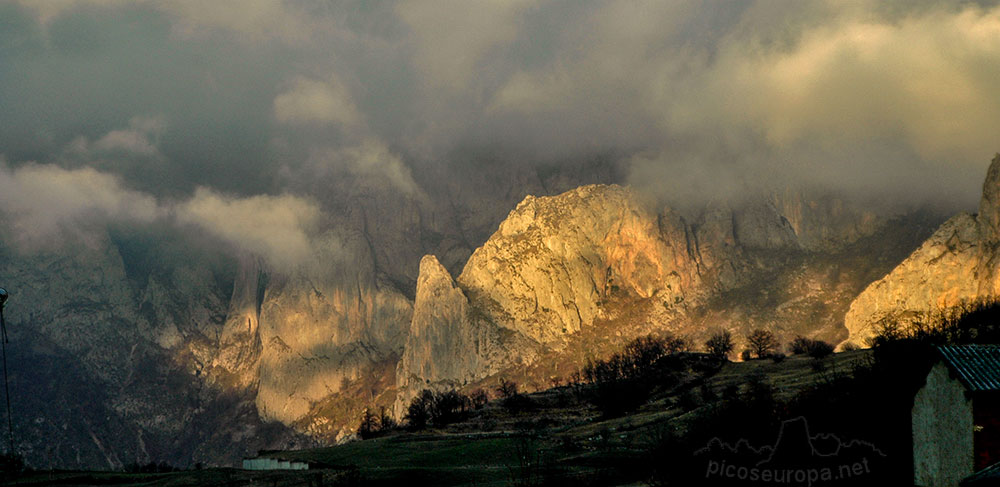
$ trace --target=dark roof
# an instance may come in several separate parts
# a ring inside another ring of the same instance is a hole
[[[945,362],[967,388],[971,391],[1000,391],[1000,345],[949,345],[937,347]]]
[[[970,486],[994,486],[1000,484],[1000,463],[996,463],[970,475],[961,481],[960,485],[963,487]]]

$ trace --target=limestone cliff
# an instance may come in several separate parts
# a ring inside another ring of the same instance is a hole
[[[977,216],[963,213],[948,220],[912,254],[890,273],[866,288],[852,303],[844,321],[850,335],[847,341],[863,345],[872,335],[877,324],[883,320],[896,320],[906,322],[926,321],[941,313],[949,313],[950,308],[977,301],[1000,298],[1000,276],[998,272],[998,240],[1000,225],[1000,153],[993,159],[987,174]]]
[[[847,336],[841,321],[849,301],[868,283],[884,273],[928,234],[919,232],[916,241],[900,230],[911,227],[915,220],[874,221],[862,212],[801,198],[758,199],[735,209],[719,204],[709,206],[690,220],[668,207],[657,212],[627,188],[614,185],[588,185],[551,197],[526,196],[482,246],[476,249],[455,281],[433,256],[425,256],[420,264],[413,318],[397,374],[397,410],[421,388],[456,387],[500,372],[522,374],[526,368],[559,369],[558,364],[534,364],[538,360],[574,363],[595,352],[585,342],[601,347],[649,332],[670,331],[700,341],[708,329],[726,327],[741,337],[752,327],[770,328],[784,341],[801,334],[833,341]],[[865,240],[878,232],[899,239],[882,246]],[[785,217],[781,208],[797,210],[794,222]],[[829,214],[837,217],[826,223],[811,220]],[[795,228],[810,233],[803,242]]]
[[[410,302],[398,292],[377,282],[372,258],[360,234],[347,232],[331,233],[317,239],[315,261],[290,271],[264,273],[258,260],[245,260],[235,282],[232,304],[222,336],[218,364],[224,364],[237,378],[240,386],[255,386],[255,402],[261,418],[291,424],[307,416],[314,404],[339,391],[344,383],[361,378],[376,362],[397,357],[401,353],[412,310]]]
[[[403,405],[422,389],[434,384],[439,386],[458,387],[500,371],[509,366],[530,362],[535,356],[537,344],[500,328],[485,315],[472,307],[463,292],[456,284],[449,273],[433,255],[421,258],[413,316],[405,348],[397,369],[396,384],[399,390],[396,405],[397,416],[401,417]]]
[[[425,191],[404,194],[377,181],[359,181],[348,175],[310,178],[304,192],[318,195],[327,218],[310,235],[311,259],[294,268],[274,268],[265,260],[227,246],[170,229],[97,229],[86,245],[26,255],[12,249],[0,220],[0,271],[14,296],[8,315],[25,362],[40,365],[13,377],[17,410],[39,411],[35,417],[15,417],[15,429],[25,430],[24,452],[55,446],[55,453],[38,454],[53,466],[88,467],[152,461],[223,463],[259,449],[311,442],[293,431],[327,442],[351,433],[364,406],[400,404],[423,387],[458,387],[487,377],[538,370],[539,383],[570,373],[585,357],[608,353],[632,336],[666,330],[699,340],[701,331],[723,326],[740,335],[749,326],[769,327],[780,334],[811,333],[820,338],[840,337],[846,300],[901,259],[867,242],[885,223],[829,199],[805,198],[799,193],[695,209],[689,215],[642,200],[629,189],[613,185],[578,186],[583,182],[615,179],[604,164],[580,165],[577,174],[527,166],[495,168],[484,169],[457,176],[444,166],[414,175]],[[87,397],[82,406],[65,397]],[[37,384],[56,384],[40,393]]]
[[[685,234],[681,219],[659,218],[639,204],[630,190],[617,186],[591,185],[552,197],[527,197],[508,216],[489,240],[474,252],[457,281],[468,294],[499,326],[515,331],[541,343],[550,343],[577,332],[602,316],[601,302],[618,297],[653,298],[668,310],[685,306],[684,300],[696,301],[701,290],[701,278],[696,260],[692,257],[687,239],[663,239],[661,228],[668,234]]]

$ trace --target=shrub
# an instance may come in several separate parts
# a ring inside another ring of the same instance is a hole
[[[749,361],[753,358],[750,350],[748,349],[744,349],[740,354],[740,356],[741,360],[745,361]]]
[[[645,403],[656,386],[676,382],[673,371],[686,364],[670,355],[687,347],[686,341],[670,336],[665,338],[651,335],[637,338],[627,343],[621,351],[604,360],[593,360],[588,362],[581,372],[581,377],[594,386],[589,391],[589,400],[607,417],[619,416],[635,409]]]
[[[395,419],[385,406],[380,407],[379,424],[379,431],[382,432],[388,431],[396,428],[398,425]]]
[[[470,401],[468,397],[454,390],[450,390],[436,395],[432,410],[432,422],[436,425],[441,426],[453,423],[461,419],[467,411],[470,405]]]
[[[756,409],[758,412],[768,416],[775,416],[775,410],[778,404],[775,398],[775,388],[768,382],[764,373],[759,368],[748,375],[743,394],[742,401],[752,409]]]
[[[404,418],[412,430],[419,430],[430,424],[437,426],[444,426],[460,420],[465,416],[471,404],[470,398],[454,390],[438,393],[428,390],[424,390],[411,401]]]
[[[691,347],[690,343],[686,339],[667,334],[667,336],[663,338],[664,348],[667,354],[685,352],[690,351]]]
[[[435,399],[435,394],[431,391],[426,389],[411,400],[404,418],[411,429],[417,430],[425,428],[431,420],[433,406]]]
[[[731,333],[725,329],[714,334],[706,341],[705,346],[708,353],[715,358],[721,360],[727,360],[729,355],[733,351],[734,346]]]
[[[735,384],[729,384],[722,390],[722,399],[728,401],[736,401],[739,397],[739,387]]]
[[[371,408],[365,408],[358,430],[358,435],[363,439],[368,439],[374,437],[378,432],[380,428],[380,424],[379,417],[372,413]]]
[[[786,357],[783,353],[775,353],[771,355],[771,358],[774,363],[779,363],[783,362]]]
[[[860,348],[858,345],[852,342],[845,342],[841,347],[842,350],[846,352],[859,350]]]
[[[483,389],[479,388],[471,392],[469,396],[471,403],[472,407],[477,410],[482,409],[489,401],[489,397],[487,392]]]
[[[832,354],[834,350],[834,346],[826,342],[821,341],[813,341],[812,346],[808,352],[809,356],[815,359],[821,359],[826,357]]]
[[[689,389],[680,395],[677,404],[683,411],[690,411],[697,408],[701,405],[701,402],[693,389]]]
[[[808,352],[811,341],[810,339],[801,336],[797,336],[788,346],[790,352],[795,355],[804,354]]]
[[[702,382],[700,386],[700,390],[701,396],[704,402],[710,402],[714,401],[718,399],[718,397],[714,390],[711,388],[707,382]]]
[[[884,344],[900,340],[906,337],[906,334],[898,321],[887,316],[885,316],[875,323],[873,327],[875,331],[873,335],[865,340],[870,347],[875,348]]]
[[[516,394],[514,395],[503,399],[502,404],[507,411],[512,414],[519,414],[524,411],[534,410],[535,404],[530,398],[523,394]]]
[[[177,471],[181,470],[165,462],[155,463],[157,462],[151,462],[141,465],[134,462],[123,467],[126,473],[167,473]],[[6,461],[6,456],[4,455],[0,455],[0,461]],[[23,469],[23,461],[21,464]]]
[[[822,358],[832,354],[834,349],[833,345],[820,340],[815,340],[799,336],[792,341],[789,347],[790,351],[794,354],[807,354],[814,358]]]

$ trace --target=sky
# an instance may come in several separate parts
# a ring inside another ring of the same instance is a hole
[[[989,161],[1000,148],[1000,9],[995,2],[941,2],[920,0],[620,1],[451,0],[350,2],[257,0],[0,0],[0,220],[24,247],[43,247],[56,235],[84,235],[89,224],[162,224],[197,228],[277,262],[293,263],[309,252],[309,240],[326,219],[322,195],[306,182],[329,173],[376,181],[400,194],[428,197],[419,182],[421,171],[457,164],[487,164],[469,153],[490,153],[488,164],[572,165],[598,158],[620,166],[625,182],[671,205],[686,205],[789,186],[812,188],[899,207],[928,204],[952,210],[974,210]]]

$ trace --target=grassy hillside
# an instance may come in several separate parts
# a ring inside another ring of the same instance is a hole
[[[620,417],[604,417],[591,403],[593,388],[590,384],[563,386],[523,396],[528,400],[514,411],[498,399],[477,410],[468,411],[460,421],[442,427],[413,432],[398,429],[381,437],[325,448],[262,453],[266,456],[310,462],[314,470],[303,472],[248,472],[236,469],[211,469],[159,474],[136,474],[77,472],[36,472],[23,475],[10,484],[23,486],[70,485],[182,486],[187,485],[271,485],[275,486],[318,485],[428,485],[451,486],[553,485],[654,485],[664,477],[662,468],[670,463],[663,455],[672,439],[700,428],[725,403],[748,395],[762,381],[767,384],[778,402],[789,401],[812,388],[848,375],[858,363],[870,360],[870,350],[838,353],[820,360],[798,355],[779,361],[767,359],[736,363],[706,363],[705,356],[691,355],[684,359],[679,380],[653,384],[651,399],[635,411]],[[709,431],[722,439],[737,441],[740,437],[729,437],[730,430]]]

